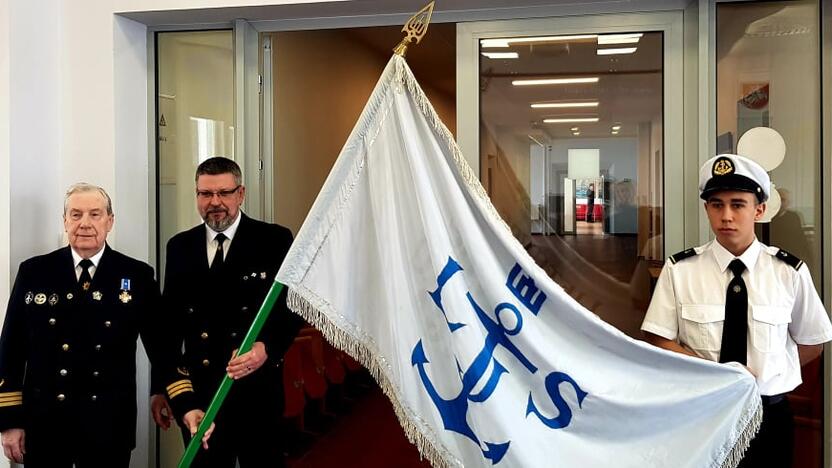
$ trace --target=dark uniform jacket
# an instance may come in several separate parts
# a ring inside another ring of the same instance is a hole
[[[10,298],[0,343],[0,431],[12,428],[23,428],[26,432],[27,448],[50,446],[49,440],[72,438],[84,446],[82,450],[94,450],[98,447],[129,450],[135,447],[136,407],[136,345],[139,334],[165,388],[173,389],[173,409],[180,414],[195,407],[191,383],[176,368],[176,349],[157,334],[161,315],[158,287],[151,266],[106,247],[87,290],[78,284],[72,255],[69,246],[21,263]]]
[[[178,342],[184,342],[184,354],[199,404],[206,409],[226,373],[226,367],[234,349],[238,348],[251,325],[272,284],[292,240],[291,232],[284,227],[255,220],[240,212],[242,218],[226,253],[222,271],[218,273],[209,271],[206,238],[206,226],[202,224],[176,235],[168,242],[163,299],[168,313],[172,315]],[[284,289],[256,341],[263,341],[269,358],[258,371],[235,382],[231,390],[231,399],[246,399],[252,402],[265,398],[282,405],[282,370],[278,366],[303,321],[286,308],[286,293]]]

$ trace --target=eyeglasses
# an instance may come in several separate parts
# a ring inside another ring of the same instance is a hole
[[[239,185],[234,188],[227,190],[212,191],[202,190],[197,190],[196,193],[198,198],[207,201],[212,199],[215,195],[220,197],[220,199],[226,200],[231,199],[238,190],[240,189],[241,185]]]

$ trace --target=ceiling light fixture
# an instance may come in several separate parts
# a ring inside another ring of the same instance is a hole
[[[617,131],[611,131],[611,134],[613,135],[617,135],[620,133]]]
[[[570,130],[574,132],[579,131],[579,127],[575,126],[571,127]]]
[[[491,59],[518,59],[520,55],[516,52],[482,52],[481,55]]]
[[[484,39],[480,40],[481,47],[488,48],[506,48],[516,44],[540,43],[555,42],[562,42],[586,40],[596,39],[598,35],[592,34],[587,35],[576,35],[554,36],[525,37],[511,38],[504,38]]]
[[[571,84],[596,83],[599,81],[599,77],[588,77],[584,78],[563,78],[541,79],[516,80],[512,81],[512,85],[517,86],[546,85]]]
[[[638,47],[630,47],[626,48],[617,48],[597,49],[597,55],[609,55],[630,54],[635,53]]]
[[[598,107],[599,103],[596,101],[590,101],[586,102],[561,102],[539,103],[535,103],[531,104],[531,108],[537,109],[540,108],[579,108]]]
[[[617,125],[614,125],[610,128],[614,131],[619,131],[621,129],[621,125],[619,124],[615,124]]]
[[[597,38],[597,43],[600,45],[625,44],[631,44],[638,43],[640,39],[643,35],[642,33],[633,33],[629,34],[611,34],[599,35]]]
[[[582,133],[578,131],[574,131],[576,132],[573,132],[574,137],[575,136],[578,136]]]
[[[582,117],[580,118],[548,118],[543,120],[544,123],[591,123],[600,121],[598,117]]]

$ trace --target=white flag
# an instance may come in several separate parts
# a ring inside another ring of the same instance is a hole
[[[290,288],[289,307],[322,331],[328,340],[360,361],[371,371],[392,403],[405,432],[434,466],[571,467],[735,467],[761,422],[761,402],[754,379],[744,370],[671,353],[632,339],[600,320],[570,297],[538,267],[502,221],[447,130],[428,101],[403,58],[392,57],[276,277]]]

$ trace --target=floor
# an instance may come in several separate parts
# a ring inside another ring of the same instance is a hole
[[[341,411],[321,433],[303,452],[290,457],[288,463],[289,468],[329,468],[333,467],[346,468],[380,468],[384,467],[409,468],[429,468],[430,464],[425,460],[421,460],[417,449],[407,439],[396,417],[390,402],[377,386],[371,385],[363,395],[355,396],[347,409]]]

